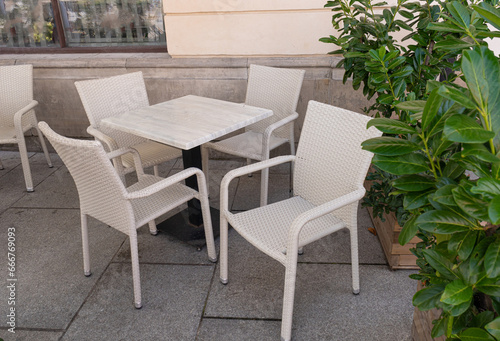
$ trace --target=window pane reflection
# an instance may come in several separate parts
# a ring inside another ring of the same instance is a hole
[[[65,0],[59,2],[66,39],[67,46],[115,46],[133,44],[156,45],[165,43],[165,35],[161,0],[101,0],[83,1]]]
[[[50,0],[0,0],[0,33],[1,35],[0,46],[17,47],[46,47],[57,46],[57,39],[55,30],[54,17]]]

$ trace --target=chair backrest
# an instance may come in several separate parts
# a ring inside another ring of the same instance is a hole
[[[70,139],[56,133],[44,122],[40,122],[39,127],[59,155],[74,179],[79,195],[81,211],[127,234],[126,227],[130,226],[131,218],[127,213],[130,209],[130,205],[124,198],[126,190],[99,141]]]
[[[149,106],[149,102],[142,72],[135,72],[106,78],[74,82],[79,94],[89,120],[92,127],[100,130],[115,139],[120,147],[128,147],[145,141],[145,139],[137,136],[109,128],[101,127],[99,122],[104,118],[116,116],[132,110],[144,107]]]
[[[14,66],[0,66],[0,126],[14,126],[13,115],[28,104],[33,100],[33,65],[16,65]]]
[[[246,130],[250,130],[263,133],[268,126],[294,113],[296,109],[305,72],[304,70],[278,68],[250,64],[246,98],[245,103],[249,105],[273,110],[272,116],[247,127]],[[274,135],[285,138],[290,138],[290,125],[287,125],[274,131]]]
[[[297,150],[296,157],[294,179],[294,193],[317,205],[327,202],[357,189],[362,186],[372,158],[373,154],[362,149],[361,144],[364,140],[383,135],[380,131],[373,127],[366,129],[366,125],[371,118],[348,110],[317,102],[309,101],[304,123]]]

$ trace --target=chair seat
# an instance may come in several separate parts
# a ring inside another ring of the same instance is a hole
[[[17,143],[16,131],[14,126],[0,126],[0,140],[4,141],[2,140],[15,141],[12,143]],[[25,132],[32,128],[32,126],[31,125],[27,125],[23,127],[23,131]],[[5,143],[9,143],[7,142],[2,142]]]
[[[255,160],[263,160],[262,149],[263,134],[250,131],[216,142],[207,143],[206,146],[213,149],[226,153]],[[274,149],[283,144],[288,142],[288,139],[271,136],[270,146],[270,150]]]
[[[147,141],[131,147],[136,150],[137,150],[140,155],[143,167],[150,167],[182,156],[181,150],[162,144],[152,141]],[[122,156],[122,162],[126,170],[126,172],[130,172],[134,170],[134,163],[132,154],[129,153]]]
[[[189,200],[193,198],[197,195],[198,192],[180,183],[175,183],[167,188],[144,198],[136,199],[131,201],[135,213],[136,225],[138,227],[144,225],[150,221]],[[126,188],[128,192],[133,192],[154,184],[164,179],[164,178],[151,175],[143,175],[140,181]]]
[[[240,213],[234,214],[227,214],[228,221],[234,229],[252,244],[268,255],[284,264],[289,230],[293,220],[301,214],[315,207],[313,204],[298,196],[289,199]],[[331,214],[328,214],[312,221],[303,227],[299,240],[299,248],[324,236],[326,232],[330,233],[340,229],[346,227],[345,223]]]

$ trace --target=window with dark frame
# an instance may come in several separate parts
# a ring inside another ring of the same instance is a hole
[[[159,50],[166,51],[166,41],[161,0],[0,0],[0,51],[33,52],[47,50],[55,52],[95,52],[100,51],[111,52],[116,51],[139,50],[148,51]]]

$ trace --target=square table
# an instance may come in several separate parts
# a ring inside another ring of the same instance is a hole
[[[105,118],[100,122],[105,126],[143,137],[161,143],[182,149],[183,155],[184,168],[195,167],[201,168],[201,152],[200,145],[249,125],[272,115],[272,110],[250,106],[242,103],[236,103],[193,95],[189,95],[147,107],[127,112],[118,116]],[[195,245],[200,245],[200,240],[204,240],[203,225],[200,204],[196,198],[188,202],[188,212],[182,212],[158,225],[159,229],[173,235],[182,240]],[[214,210],[212,216],[214,231],[218,236],[218,211]],[[186,185],[197,190],[197,183],[195,175],[193,177],[186,179]]]

